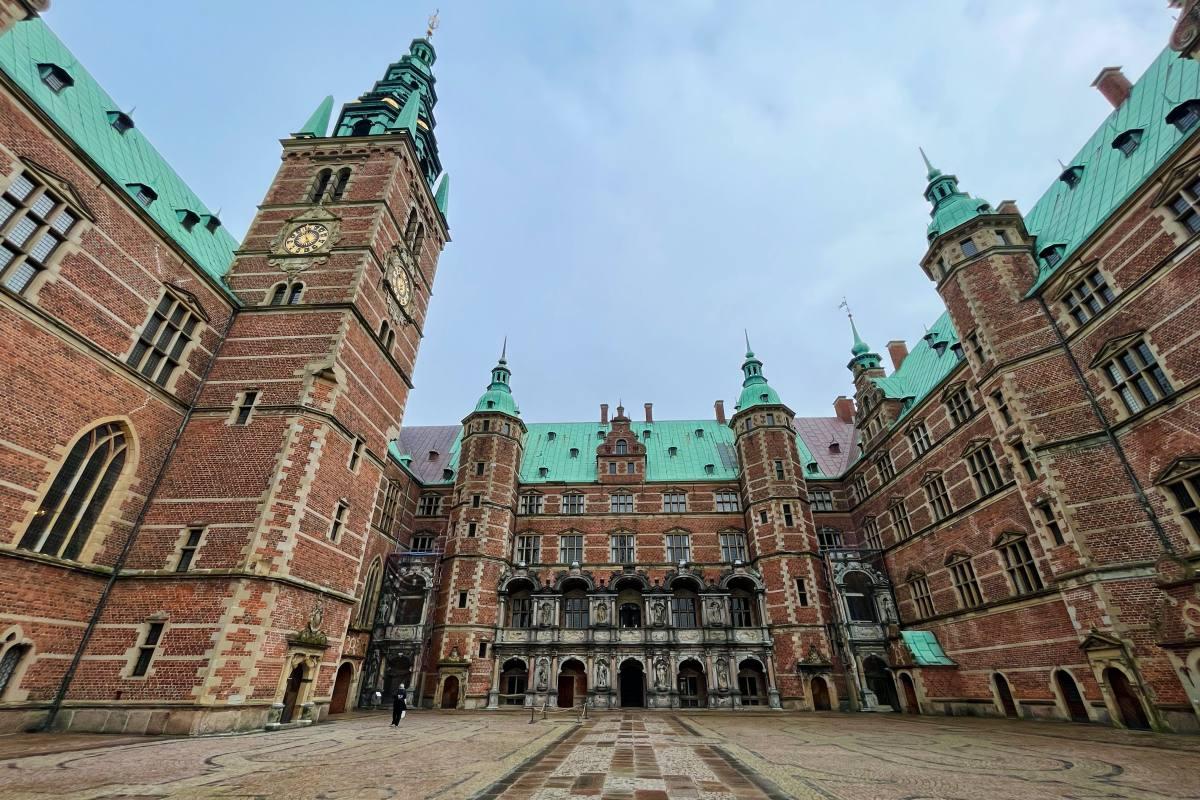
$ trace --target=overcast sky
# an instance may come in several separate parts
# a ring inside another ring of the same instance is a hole
[[[514,393],[529,422],[595,419],[598,403],[623,400],[636,419],[647,401],[660,419],[707,418],[716,398],[737,398],[744,329],[784,401],[802,415],[829,415],[834,396],[850,392],[848,323],[838,305],[845,294],[865,339],[881,352],[890,338],[915,343],[943,306],[919,268],[928,214],[918,144],[967,191],[994,203],[1011,198],[1027,211],[1111,109],[1091,83],[1102,66],[1122,65],[1134,81],[1166,44],[1173,18],[1158,0],[855,2],[457,2],[313,2],[264,0],[181,4],[55,0],[45,18],[120,105],[136,108],[136,123],[240,240],[278,165],[279,140],[298,128],[326,93],[340,106],[365,91],[423,30],[430,5],[442,6],[437,35],[437,136],[443,164],[453,177],[448,216],[452,239],[442,256],[405,424],[454,424],[474,407],[506,334]]]

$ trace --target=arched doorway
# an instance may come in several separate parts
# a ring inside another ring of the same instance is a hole
[[[347,699],[354,672],[353,667],[349,662],[345,662],[339,667],[336,677],[329,711],[330,715],[344,713],[347,709]]]
[[[741,704],[745,706],[767,705],[767,683],[762,664],[753,659],[745,659],[739,664],[738,679],[738,687],[741,698]]]
[[[914,683],[912,677],[906,673],[900,673],[900,683],[904,694],[905,704],[905,712],[909,714],[917,715],[921,714]]]
[[[707,684],[702,664],[694,659],[687,659],[678,668],[678,688],[680,707],[691,708],[707,707]]]
[[[561,665],[558,681],[557,706],[561,708],[573,708],[577,699],[586,697],[586,673],[584,665],[578,659],[569,659]]]
[[[888,706],[894,711],[900,711],[895,683],[891,673],[884,661],[877,656],[870,656],[863,661],[864,678],[868,689],[874,693],[880,705]]]
[[[620,665],[619,676],[620,707],[645,707],[645,677],[643,664],[634,659],[628,659]]]
[[[450,676],[444,681],[440,708],[445,709],[452,709],[457,708],[459,696],[459,679],[455,676]]]
[[[1103,674],[1105,681],[1109,687],[1119,712],[1122,722],[1127,728],[1145,730],[1151,729],[1150,723],[1142,704],[1126,676],[1122,671],[1112,667],[1107,667]]]
[[[521,706],[525,704],[526,694],[528,683],[528,672],[526,664],[521,659],[513,658],[503,663],[500,681],[501,704]]]
[[[1056,670],[1055,675],[1056,683],[1066,706],[1070,720],[1077,722],[1089,722],[1090,718],[1086,706],[1075,681],[1071,675],[1064,670]]]
[[[384,676],[383,697],[388,700],[394,697],[401,684],[408,689],[412,689],[412,660],[407,656],[402,655],[388,660]]]
[[[829,689],[827,684],[824,678],[818,676],[813,678],[811,682],[811,690],[814,710],[821,711],[826,711],[831,710],[831,703]]]
[[[283,700],[283,710],[281,718],[281,723],[289,723],[295,718],[300,693],[304,680],[304,665],[297,665],[292,670],[288,677]]]
[[[993,681],[1005,716],[1011,718],[1019,718],[1019,712],[1015,701],[1006,678],[998,672],[993,675]]]

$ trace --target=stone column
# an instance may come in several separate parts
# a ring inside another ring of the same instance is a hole
[[[766,663],[768,683],[769,707],[778,711],[782,709],[775,673],[774,660],[774,653],[767,653],[764,658]]]
[[[501,663],[493,642],[492,658],[493,664],[491,686],[488,697],[488,701],[487,710],[495,710],[499,708],[499,685],[500,669]]]

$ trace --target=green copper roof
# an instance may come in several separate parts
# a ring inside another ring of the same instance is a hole
[[[925,198],[932,204],[931,215],[932,219],[928,227],[928,239],[931,241],[940,235],[982,214],[993,213],[987,201],[980,198],[972,198],[969,194],[959,191],[956,175],[946,175],[931,165],[922,150],[922,156],[925,160],[929,182],[924,194]]]
[[[486,411],[494,411],[519,416],[520,412],[513,397],[509,383],[512,372],[508,369],[504,351],[493,370],[491,382],[475,407],[475,412]]]
[[[324,138],[328,131],[334,99],[332,95],[328,95],[322,101],[300,130],[296,132],[295,136],[309,136],[317,138]]]
[[[867,354],[870,350],[869,345],[862,340],[856,328],[852,316],[850,322],[852,328],[853,340],[854,340],[851,351],[852,355],[857,356]]]
[[[762,362],[758,359],[750,348],[747,335],[747,350],[742,369],[744,375],[743,388],[736,406],[737,411],[744,410],[759,405],[781,405],[782,402],[778,394],[768,383],[762,372]]]
[[[410,93],[401,110],[393,122],[389,124],[388,129],[390,131],[405,129],[409,130],[414,139],[418,136],[418,120],[421,107],[421,94],[418,86]]]
[[[933,324],[926,335],[912,350],[903,361],[900,368],[890,375],[873,380],[886,397],[906,401],[899,416],[900,420],[948,375],[960,362],[952,346],[959,340],[948,312],[944,312]]]
[[[917,630],[903,630],[900,634],[918,666],[953,666],[956,664],[945,653],[933,632]]]
[[[202,269],[219,282],[229,267],[238,242],[218,223],[211,232],[205,222],[215,217],[137,128],[120,133],[110,123],[108,113],[121,110],[39,17],[18,23],[0,38],[0,67],[115,183],[134,196],[138,183],[150,187],[158,196],[145,210],[155,221]],[[39,64],[53,64],[68,72],[74,83],[56,94],[41,80]],[[201,217],[201,221],[188,230],[181,221],[180,209],[190,211]]]
[[[450,181],[448,172],[443,172],[436,191],[435,198],[435,202],[439,210],[443,215],[447,215],[448,203],[448,196]]]
[[[1132,194],[1198,127],[1186,135],[1165,120],[1171,111],[1187,101],[1200,98],[1200,62],[1184,58],[1169,49],[1163,51],[1134,85],[1129,98],[1110,113],[1101,126],[1068,164],[1082,167],[1079,181],[1074,189],[1057,179],[1024,217],[1027,230],[1036,237],[1038,254],[1053,245],[1063,245],[1062,257],[1055,266],[1048,266],[1043,258],[1039,258],[1040,270],[1035,290]],[[1128,157],[1112,146],[1119,134],[1139,128],[1142,134],[1138,147]]]

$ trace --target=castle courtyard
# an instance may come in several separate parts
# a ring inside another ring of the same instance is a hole
[[[325,724],[264,734],[181,738],[72,734],[50,736],[17,734],[0,738],[0,798],[66,798],[96,800],[136,798],[248,798],[271,797],[372,800],[379,798],[499,798],[651,800],[670,798],[709,800],[794,797],[827,800],[1114,798],[1200,798],[1200,773],[1195,768],[1200,738],[1071,724],[870,714],[805,713],[594,713],[581,722],[572,711],[531,722],[528,713],[414,712],[395,730],[384,714],[357,714]]]

